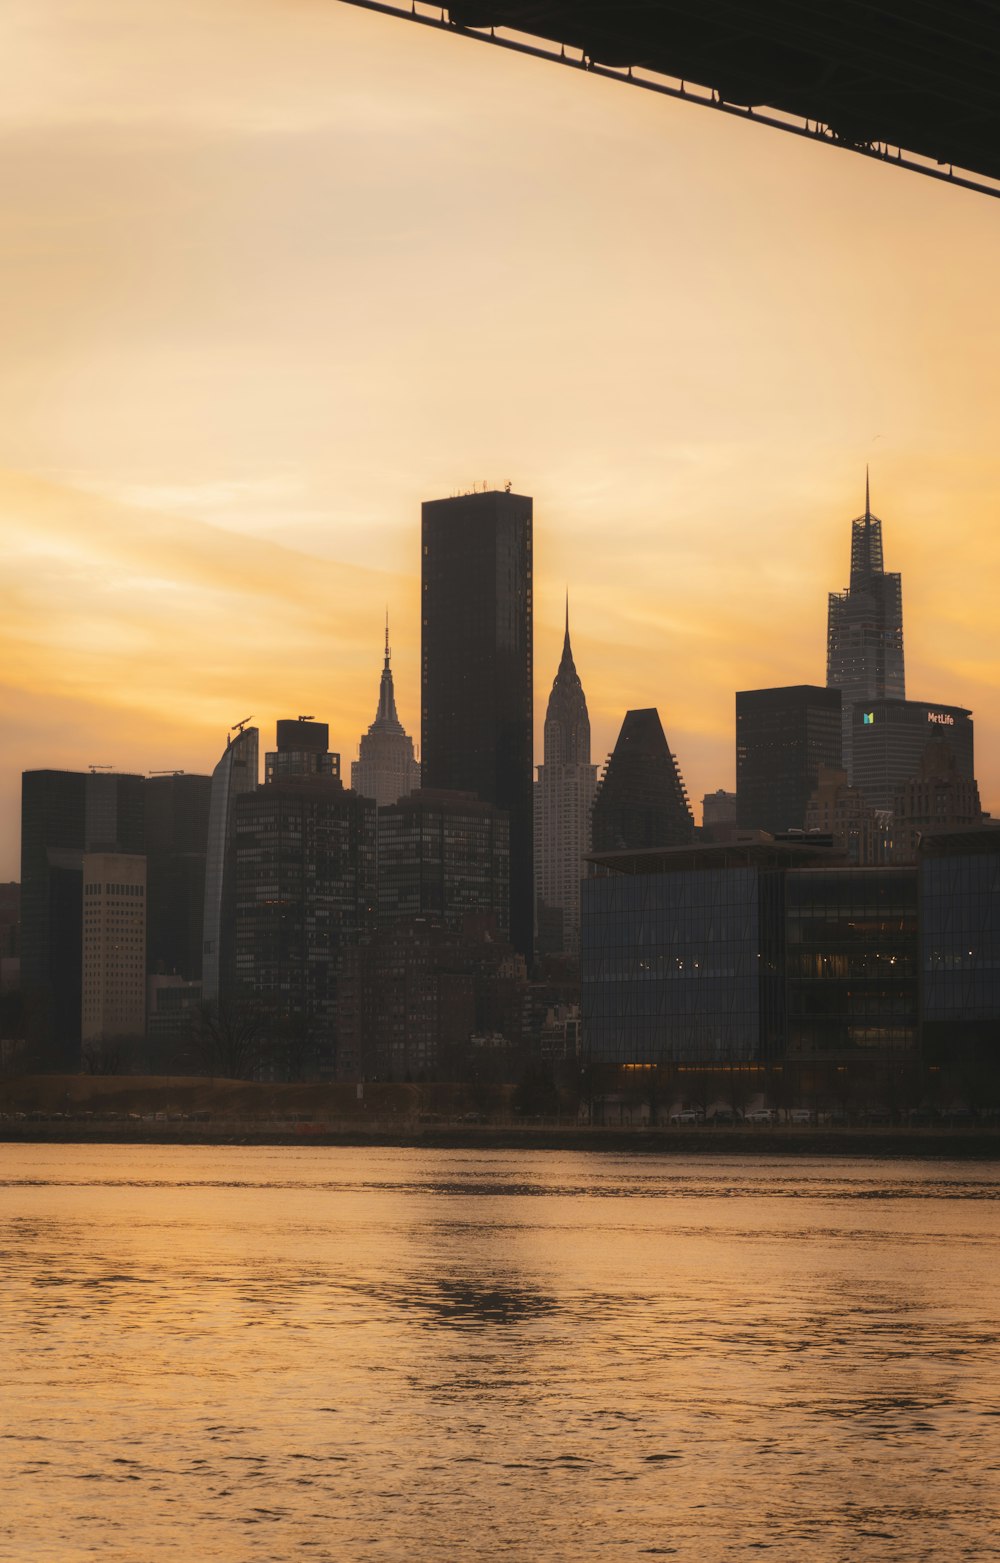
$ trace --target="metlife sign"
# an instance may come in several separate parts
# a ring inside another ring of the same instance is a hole
[[[936,725],[953,727],[955,723],[954,715],[944,712],[927,711],[927,722]]]

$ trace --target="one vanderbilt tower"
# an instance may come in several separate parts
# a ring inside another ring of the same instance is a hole
[[[827,686],[842,690],[843,752],[845,769],[853,783],[852,714],[854,706],[875,698],[905,699],[901,575],[884,570],[881,520],[871,513],[867,473],[865,514],[852,521],[850,586],[845,592],[829,594]]]
[[[508,812],[510,825],[510,932],[513,945],[531,963],[533,938],[532,556],[532,499],[506,491],[484,491],[424,503],[422,510],[422,787],[470,792]]]

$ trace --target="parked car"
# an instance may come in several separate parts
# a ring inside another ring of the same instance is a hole
[[[812,1120],[812,1114],[810,1109],[802,1107],[798,1107],[789,1109],[787,1115],[788,1122],[795,1124],[809,1124]]]
[[[669,1120],[671,1124],[697,1124],[702,1123],[704,1116],[700,1110],[686,1109],[677,1111],[671,1114]]]
[[[749,1110],[745,1114],[745,1123],[763,1125],[773,1123],[775,1115],[771,1109],[761,1107]]]

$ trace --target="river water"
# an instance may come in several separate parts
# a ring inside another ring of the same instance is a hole
[[[1000,1559],[1000,1168],[981,1165],[368,1149],[0,1146],[0,1558],[23,1563],[297,1560],[337,1563],[501,1559],[564,1563],[673,1557],[703,1563],[757,1556],[817,1563]]]

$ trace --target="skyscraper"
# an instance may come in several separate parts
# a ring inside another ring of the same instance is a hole
[[[428,788],[472,792],[507,812],[510,822],[510,883],[511,943],[530,963],[533,943],[532,646],[532,500],[528,497],[494,490],[429,502],[422,509],[422,783]]]
[[[818,784],[821,767],[840,768],[842,744],[840,690],[820,686],[800,685],[738,692],[736,696],[736,744],[737,824],[740,829],[760,829],[774,834],[803,829],[808,801]]]
[[[390,660],[388,615],[386,621],[384,664],[381,677],[378,706],[375,718],[360,742],[358,760],[351,763],[351,787],[363,796],[374,799],[379,808],[394,804],[420,786],[420,767],[414,756],[412,739],[407,735],[397,714]]]
[[[592,817],[592,842],[594,851],[607,852],[655,847],[686,846],[693,841],[694,824],[685,786],[676,759],[670,749],[656,708],[627,711],[616,745],[598,786]]]
[[[508,937],[510,859],[508,818],[504,812],[470,794],[421,789],[378,812],[378,893],[379,923],[384,926],[405,919],[432,915],[457,928],[469,913],[491,914],[504,938]]]
[[[83,928],[83,856],[85,852],[144,854],[144,778],[136,775],[42,770],[22,774],[21,860],[22,910],[22,982],[26,1011],[26,1029],[32,1067],[76,1070],[80,1059]]]
[[[206,859],[203,946],[202,993],[206,1001],[217,1002],[220,996],[223,960],[223,943],[227,924],[224,903],[226,861],[234,798],[256,789],[258,782],[258,729],[237,723],[239,729],[235,741],[228,736],[226,750],[213,772],[212,781]]]
[[[150,974],[169,975],[199,983],[202,974],[205,871],[212,778],[208,776],[177,774],[149,776],[145,784],[145,834],[147,865],[146,915],[147,919],[147,969]]]
[[[146,950],[146,860],[143,856],[118,853],[84,853],[82,861],[83,923],[82,975],[82,1043],[110,1043],[117,1039],[141,1040],[145,1030]]]
[[[539,765],[535,794],[535,869],[539,919],[539,944],[547,912],[554,910],[560,914],[561,927],[560,948],[564,953],[579,954],[580,882],[591,841],[591,816],[596,786],[597,766],[590,763],[591,739],[589,716],[582,684],[576,669],[571,648],[567,599],[565,632],[562,655],[550,695],[544,727],[544,762]]]
[[[373,929],[375,913],[375,804],[344,788],[337,776],[315,770],[268,780],[263,787],[233,798],[227,862],[227,906],[232,908],[232,966],[226,963],[224,997],[250,1001],[267,1017],[272,1049],[268,1070],[294,1078],[300,1073],[334,1075],[339,1037],[339,979],[345,949]]]
[[[944,742],[954,754],[958,775],[968,781],[974,780],[974,725],[971,711],[962,707],[911,700],[882,699],[856,705],[853,712],[854,783],[863,793],[870,806],[878,810],[893,811],[899,788],[919,775],[924,754],[929,743]]]
[[[877,698],[904,699],[905,691],[901,575],[884,571],[881,520],[871,513],[867,472],[865,514],[852,522],[850,586],[842,593],[829,593],[827,659],[827,686],[842,691],[843,763],[853,784],[852,710],[856,704]]]

